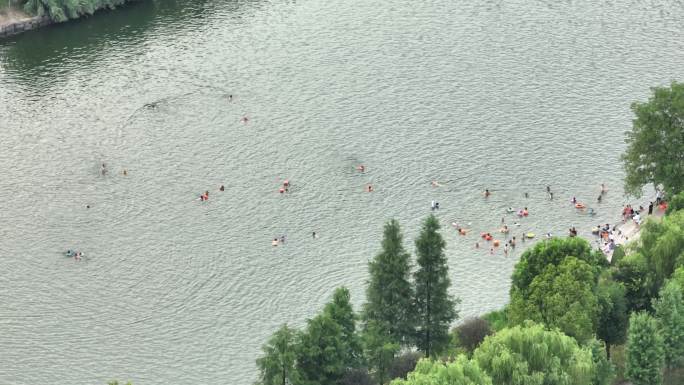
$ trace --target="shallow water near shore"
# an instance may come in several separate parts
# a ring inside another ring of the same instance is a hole
[[[0,384],[95,384],[114,378],[130,379],[136,384],[252,384],[257,374],[254,362],[267,338],[282,322],[300,326],[320,309],[337,286],[349,286],[357,309],[363,300],[368,261],[378,250],[384,222],[397,217],[404,229],[407,249],[414,253],[413,241],[433,199],[439,201],[454,293],[462,299],[461,317],[473,316],[506,304],[512,268],[528,241],[508,257],[473,248],[479,232],[498,230],[504,217],[518,239],[523,232],[564,234],[575,225],[586,238],[596,223],[617,223],[622,205],[636,202],[623,197],[619,158],[632,117],[629,103],[649,97],[649,87],[679,79],[684,65],[684,11],[680,3],[571,1],[563,4],[535,1],[326,2],[321,0],[279,2],[213,1],[145,2],[75,22],[49,27],[0,42],[0,255]],[[569,202],[573,195],[597,210],[596,218],[575,210]],[[77,262],[60,254],[68,248],[84,251],[86,260]],[[505,213],[507,207],[526,207],[532,215],[522,219]],[[473,233],[462,238],[450,227],[451,222],[465,224]],[[595,203],[601,182],[610,190],[601,205]],[[277,194],[284,178],[293,183],[290,193]],[[272,248],[272,238],[285,234],[286,244]],[[546,184],[556,193],[553,201],[545,197]],[[207,203],[196,199],[207,189],[210,193]],[[487,200],[481,197],[485,187],[494,192]],[[374,193],[363,192],[367,183],[375,187]],[[99,174],[104,161],[108,175]]]

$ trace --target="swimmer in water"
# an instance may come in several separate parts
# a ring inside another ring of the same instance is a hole
[[[602,199],[602,195],[599,195],[597,199],[597,202],[600,203],[601,203]]]
[[[489,197],[491,194],[489,190],[487,189],[485,189],[484,195],[485,197]]]
[[[283,245],[285,242],[285,235],[282,235],[280,238],[280,241]]]
[[[606,188],[604,183],[602,183],[601,186],[601,194],[605,194],[607,192],[607,188]]]
[[[88,210],[91,206],[90,205],[86,205],[86,207]]]
[[[232,94],[228,96],[229,103],[231,100],[232,102],[233,97]]]
[[[529,196],[528,192],[525,192],[524,195],[525,198],[529,198]]]
[[[247,116],[244,116],[241,120],[242,123],[246,124],[249,120]]]
[[[278,239],[276,238],[274,238],[272,242],[272,246],[278,246],[279,242],[278,244]]]
[[[317,235],[315,231],[313,231],[312,234],[312,238],[315,239],[317,238]]]
[[[105,163],[102,163],[101,168],[101,173],[103,176],[106,175],[107,172]]]
[[[126,176],[128,175],[128,173],[126,169],[125,168],[122,172],[123,175]]]
[[[221,185],[219,189],[219,190],[223,192],[224,190],[225,192],[225,188],[224,185]]]
[[[573,197],[571,201],[574,205],[575,203],[576,205],[577,201],[576,197]]]
[[[478,249],[479,249],[480,245],[479,246],[479,242],[476,242],[475,244],[475,248]]]
[[[442,185],[436,181],[433,180],[431,183],[432,186],[435,187],[439,187]]]
[[[372,192],[374,191],[372,185],[368,185],[367,188],[367,192]]]
[[[362,172],[366,171],[365,170],[365,166],[364,165],[360,165],[356,167],[356,170]]]

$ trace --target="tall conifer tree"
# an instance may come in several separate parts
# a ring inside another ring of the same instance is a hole
[[[416,343],[419,349],[423,351],[427,357],[436,355],[444,350],[449,342],[448,330],[450,325],[458,316],[455,306],[459,301],[448,294],[450,283],[446,257],[444,252],[445,242],[438,231],[440,227],[435,215],[431,215],[425,221],[420,235],[416,241],[417,259],[418,269],[414,275],[416,291],[415,296],[416,313],[418,317],[416,331]]]
[[[414,294],[410,281],[410,256],[403,246],[403,239],[399,223],[395,220],[391,220],[385,225],[381,252],[376,255],[373,261],[369,262],[369,269],[370,277],[366,293],[367,302],[364,307],[363,316],[365,323],[374,322],[376,327],[387,331],[390,342],[402,345],[409,345],[415,326],[415,319],[412,306]]]

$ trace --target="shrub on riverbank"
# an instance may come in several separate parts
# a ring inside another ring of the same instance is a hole
[[[96,11],[102,9],[114,9],[115,7],[123,4],[131,0],[39,0],[26,0],[23,7],[26,12],[40,16],[49,16],[54,22],[60,22],[81,17],[87,15],[91,15]]]

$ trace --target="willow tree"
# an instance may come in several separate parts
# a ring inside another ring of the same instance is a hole
[[[408,345],[414,332],[415,322],[413,307],[414,290],[410,282],[410,256],[403,246],[403,239],[399,223],[395,220],[391,220],[385,225],[382,243],[382,249],[369,264],[369,271],[370,277],[366,292],[367,301],[364,306],[362,317],[366,324],[374,321],[376,329],[381,328],[386,331],[391,342],[401,345]]]
[[[601,355],[594,356],[590,342],[587,346],[580,346],[574,338],[568,336],[557,330],[546,330],[542,325],[526,322],[526,324],[504,329],[489,337],[474,351],[473,358],[483,370],[490,375],[494,384],[519,385],[536,384],[555,385],[578,384],[608,385],[612,380],[612,373],[603,373],[608,363]]]
[[[657,291],[672,274],[677,267],[684,266],[684,211],[678,211],[665,217],[662,222],[648,221],[642,228],[640,239],[638,244],[637,251],[645,257],[650,271],[653,278],[653,290]]]
[[[91,15],[97,10],[106,8],[111,9],[130,0],[26,0],[24,7],[25,11],[40,16],[49,16],[53,21],[60,22],[81,17],[85,15]]]
[[[646,103],[634,102],[631,107],[635,115],[632,130],[628,132],[626,140],[627,148],[622,157],[623,165],[626,173],[625,182],[625,191],[639,197],[644,185],[649,184],[656,186],[662,185],[667,192],[673,194],[684,190],[684,132],[684,83],[673,82],[669,87],[652,87],[652,95]]]
[[[440,227],[437,219],[432,215],[425,220],[421,233],[416,241],[417,260],[418,268],[414,275],[416,291],[415,298],[417,319],[416,338],[416,343],[419,349],[424,352],[427,358],[443,351],[448,346],[450,338],[448,333],[450,324],[459,316],[455,308],[458,301],[448,294],[448,289],[451,283],[448,274],[447,260],[444,252],[445,242],[438,231]]]
[[[407,379],[396,379],[389,385],[491,385],[492,381],[489,375],[481,369],[475,361],[467,359],[466,355],[459,355],[455,360],[447,363],[425,359],[420,360],[416,366],[415,370],[408,374]]]

